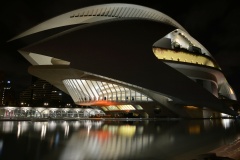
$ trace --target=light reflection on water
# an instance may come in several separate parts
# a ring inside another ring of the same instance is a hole
[[[189,159],[199,154],[206,153],[222,145],[228,144],[240,137],[239,131],[240,127],[238,120],[230,119],[223,119],[221,120],[177,120],[135,121],[112,121],[96,120],[68,121],[51,121],[45,122],[23,121],[0,121],[0,159],[9,160],[17,159],[32,160],[51,160],[55,159],[64,160],[90,160],[101,159],[105,160],[144,159],[155,159],[172,160]]]

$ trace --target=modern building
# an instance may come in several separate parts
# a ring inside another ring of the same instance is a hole
[[[228,99],[233,101],[237,101],[235,94],[216,61],[206,48],[190,35],[180,24],[170,17],[159,11],[143,6],[133,4],[112,3],[108,4],[102,4],[83,7],[52,18],[12,38],[9,42],[24,42],[26,45],[18,49],[19,53],[23,56],[33,65],[29,67],[29,73],[47,81],[59,89],[71,96],[76,105],[100,107],[107,114],[111,114],[115,116],[129,115],[135,117],[178,117],[201,118],[221,117],[222,113],[232,116],[238,116],[237,111],[233,109],[231,105],[227,105],[222,99]]]

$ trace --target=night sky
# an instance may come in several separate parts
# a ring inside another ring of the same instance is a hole
[[[191,1],[173,1],[160,0],[156,1],[148,0],[143,1],[137,0],[118,1],[110,0],[43,0],[39,1],[27,0],[9,0],[1,3],[0,8],[0,14],[1,18],[0,25],[1,32],[0,39],[0,69],[4,72],[7,79],[12,81],[15,87],[20,91],[30,85],[31,81],[31,77],[27,70],[30,65],[30,63],[21,56],[16,50],[15,46],[11,46],[6,42],[18,34],[46,20],[59,15],[82,7],[96,4],[113,3],[127,3],[143,5],[157,10],[164,13],[172,18],[182,25],[192,36],[208,49],[220,66],[228,81],[235,91],[239,99],[240,96],[240,84],[238,83],[240,80],[240,55],[239,51],[240,43],[240,5],[237,4],[237,1],[225,0]]]

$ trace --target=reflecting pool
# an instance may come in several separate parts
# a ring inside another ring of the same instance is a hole
[[[205,120],[163,120],[143,121],[99,120],[58,121],[48,121],[44,122],[28,121],[0,121],[0,159],[3,160],[87,160],[146,160],[186,160],[191,159],[197,155],[207,153],[220,146],[231,143],[233,141],[240,138],[240,121],[233,119],[225,119],[215,120],[207,119]]]

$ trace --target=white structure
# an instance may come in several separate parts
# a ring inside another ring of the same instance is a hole
[[[236,116],[237,112],[223,102],[222,98],[236,101],[236,97],[233,90],[227,81],[217,63],[206,48],[193,38],[183,27],[170,17],[158,11],[142,6],[130,4],[104,4],[100,5],[90,6],[69,12],[53,18],[42,23],[26,31],[10,40],[11,41],[31,41],[29,45],[19,49],[19,51],[32,65],[29,69],[29,73],[47,81],[70,95],[76,104],[88,106],[99,106],[105,113],[135,113],[131,116],[137,115],[141,117],[190,117],[199,118],[220,117],[222,112],[232,116]],[[31,42],[35,40],[36,43]]]

